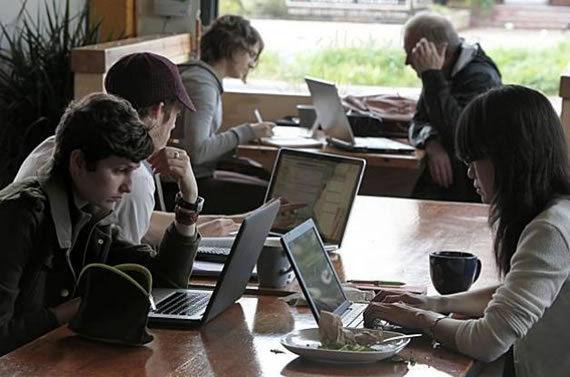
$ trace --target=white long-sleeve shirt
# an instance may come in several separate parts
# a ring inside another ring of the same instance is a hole
[[[552,377],[570,376],[570,246],[570,199],[566,198],[557,201],[528,224],[523,231],[511,261],[511,269],[505,277],[503,285],[498,288],[480,319],[466,321],[461,324],[456,334],[456,343],[459,351],[484,361],[494,360],[504,353],[514,344],[514,363],[517,377],[545,376]]]

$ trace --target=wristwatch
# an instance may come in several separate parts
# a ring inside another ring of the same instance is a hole
[[[203,206],[204,202],[204,198],[199,196],[198,196],[196,201],[195,203],[191,203],[183,199],[181,192],[178,192],[175,197],[175,202],[176,206],[180,207],[187,210],[192,211],[199,213],[202,211]]]

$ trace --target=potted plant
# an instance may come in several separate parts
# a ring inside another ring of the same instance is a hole
[[[87,5],[78,14],[70,15],[70,0],[66,0],[64,5],[58,7],[57,0],[45,3],[45,15],[40,19],[39,15],[34,19],[26,10],[27,0],[22,3],[17,25],[11,33],[5,25],[0,25],[0,37],[5,42],[0,50],[0,144],[0,189],[12,181],[21,163],[37,144],[53,133],[63,112],[73,97],[73,74],[71,70],[71,50],[75,47],[93,44],[97,42],[100,23],[89,26],[89,13]]]

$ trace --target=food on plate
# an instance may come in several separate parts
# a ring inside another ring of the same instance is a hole
[[[318,348],[325,349],[342,351],[371,352],[377,351],[373,349],[373,348],[356,344],[352,345],[348,344],[346,344],[342,346],[332,345],[324,346],[322,345]]]
[[[381,329],[375,330],[353,329],[344,328],[340,317],[333,313],[326,311],[321,311],[319,322],[319,338],[324,348],[330,349],[356,351],[373,351],[369,346],[377,343],[384,339],[383,332]]]

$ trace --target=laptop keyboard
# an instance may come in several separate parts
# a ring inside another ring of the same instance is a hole
[[[200,246],[196,256],[196,260],[208,261],[215,262],[225,262],[230,252],[231,248],[222,247],[206,246]]]
[[[364,323],[363,312],[367,305],[356,304],[352,304],[341,316],[344,327],[355,328],[364,328]],[[408,333],[414,333],[408,331],[400,326],[384,320],[376,319],[370,328],[378,329],[382,329],[388,331],[392,331]]]
[[[186,316],[191,316],[203,309],[208,302],[211,296],[211,292],[175,292],[157,305],[157,309],[153,312],[160,314]]]
[[[342,315],[342,321],[344,326],[352,328],[362,327],[363,319],[363,312],[366,306],[365,305],[361,306],[357,305],[351,305]]]

